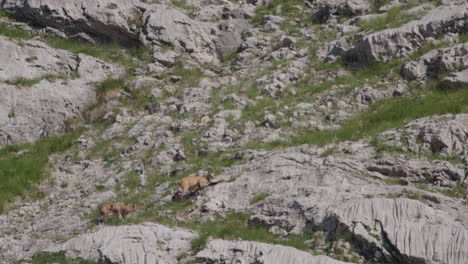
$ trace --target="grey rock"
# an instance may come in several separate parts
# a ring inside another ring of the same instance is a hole
[[[218,53],[221,58],[235,51],[240,47],[243,42],[243,33],[250,29],[251,27],[248,21],[243,19],[232,19],[227,21],[222,22],[218,25],[219,31],[217,39],[215,41],[216,48]]]
[[[430,152],[439,153],[443,155],[451,155],[462,154],[466,155],[468,151],[468,114],[460,114],[458,115],[447,115],[430,117],[426,118],[418,119],[409,123],[403,128],[384,132],[379,136],[379,140],[388,145],[405,148],[416,153],[423,152]]]
[[[88,106],[95,102],[95,87],[90,83],[103,81],[110,76],[119,76],[124,73],[122,68],[102,61],[83,54],[75,54],[62,50],[56,50],[39,41],[31,40],[20,43],[0,36],[0,48],[4,51],[0,55],[1,66],[0,75],[0,90],[3,95],[0,99],[0,147],[9,144],[21,142],[32,142],[42,137],[56,135],[65,130],[67,119],[80,117],[83,110]],[[15,85],[15,81],[22,79],[38,81],[26,89]],[[50,77],[57,76],[57,81]]]
[[[165,5],[154,5],[143,14],[142,19],[146,22],[143,28],[144,35],[143,38],[145,43],[162,43],[170,45],[177,50],[190,54],[200,63],[211,63],[216,57],[213,53],[215,47],[211,33],[213,25],[209,23],[199,22],[191,19],[179,10],[170,7]]]
[[[57,251],[64,251],[68,256],[80,257],[84,259],[115,264],[134,264],[157,263],[176,263],[179,255],[189,252],[191,245],[190,243],[192,239],[196,238],[196,234],[187,230],[176,228],[170,228],[162,225],[151,223],[146,223],[138,225],[119,226],[111,227],[103,227],[95,232],[81,235],[68,241],[59,247],[48,249],[46,251],[56,252]]]
[[[465,69],[465,70],[451,74],[452,75],[441,80],[441,85],[446,88],[453,89],[466,89],[468,86],[468,69]]]
[[[343,0],[319,0],[314,3],[318,7],[318,11],[314,14],[314,18],[320,22],[320,23],[324,23],[328,21],[333,17],[346,15],[347,16],[352,16],[365,13],[370,11],[370,6],[369,1],[365,0],[353,0],[349,1]]]
[[[458,182],[463,182],[465,179],[464,170],[453,165],[449,162],[445,161],[439,161],[429,162],[425,160],[421,160],[417,159],[409,160],[403,157],[400,158],[396,157],[389,157],[369,162],[366,166],[367,170],[374,172],[378,172],[386,176],[399,177],[409,182],[417,182],[430,183],[439,186],[448,186],[453,187]]]
[[[267,15],[263,17],[264,30],[267,31],[276,31],[280,29],[284,22],[284,18],[277,16],[271,15]]]
[[[413,53],[419,48],[427,42],[425,40],[431,37],[437,37],[438,32],[449,33],[467,33],[468,4],[461,5],[441,6],[431,11],[419,20],[414,21],[397,28],[385,30],[367,35],[355,46],[346,53],[344,57],[347,63],[351,64],[364,65],[377,61],[389,61],[393,59],[406,57]]]
[[[170,67],[174,66],[175,62],[176,64],[176,59],[178,56],[178,55],[175,51],[169,50],[162,50],[160,49],[153,53],[153,60],[160,63],[165,66]]]
[[[250,241],[229,241],[217,239],[209,241],[205,249],[197,253],[196,257],[197,261],[201,261],[204,263],[258,263],[281,264],[291,264],[295,263],[312,264],[342,264],[347,263],[332,259],[326,256],[314,256],[308,253],[286,246],[274,245]]]
[[[140,1],[134,0],[127,1],[117,4],[110,0],[90,3],[86,1],[71,1],[66,2],[58,0],[46,1],[47,2],[33,0],[21,1],[8,0],[2,2],[2,8],[5,8],[13,12],[15,16],[32,22],[39,25],[49,26],[59,29],[70,36],[80,33],[86,33],[89,37],[101,42],[115,41],[127,45],[136,45],[139,41],[139,32],[132,31],[130,27],[131,21],[135,20],[135,17],[141,16],[140,8],[145,6]]]
[[[281,47],[285,48],[294,49],[294,45],[295,45],[297,41],[296,38],[288,36],[285,36],[281,38]]]
[[[306,146],[269,153],[246,164],[228,169],[214,180],[213,185],[207,188],[197,202],[199,208],[203,213],[220,213],[249,210],[253,212],[250,223],[254,225],[265,225],[269,227],[270,232],[280,235],[309,232],[321,226],[327,231],[328,236],[351,235],[356,238],[353,245],[362,249],[369,258],[381,257],[377,261],[396,259],[400,262],[407,259],[438,263],[464,263],[468,252],[459,249],[466,247],[468,231],[457,219],[463,219],[468,210],[458,211],[450,208],[449,204],[458,208],[450,199],[406,186],[385,186],[381,181],[363,175],[379,176],[366,163],[372,154],[372,149],[365,144],[349,146],[349,142],[342,145],[337,147],[338,151],[343,148],[352,150],[350,154],[336,154],[326,157],[319,157],[323,150]],[[402,195],[409,192],[420,193],[428,197],[437,196],[425,202],[403,198],[377,198],[398,193]],[[451,171],[460,176],[461,171],[447,164],[450,172],[443,171],[441,164],[429,164],[428,174],[450,176]],[[404,165],[408,173],[419,170],[421,166],[416,160]],[[255,204],[249,202],[260,192],[268,194],[265,200]],[[434,245],[429,248],[425,247],[426,244]],[[403,243],[410,239],[412,243]],[[424,203],[431,203],[431,208]],[[416,240],[411,238],[417,236]]]
[[[402,70],[402,75],[405,79],[410,80],[433,78],[437,77],[439,74],[443,74],[462,71],[468,69],[468,43],[464,43],[449,47],[430,51],[417,60],[405,64]],[[460,77],[461,77],[467,73],[460,73]]]
[[[346,36],[345,36],[333,41],[317,51],[317,56],[323,61],[328,62],[332,62],[336,61],[339,57],[343,56],[348,50],[352,48],[352,44],[348,37]]]

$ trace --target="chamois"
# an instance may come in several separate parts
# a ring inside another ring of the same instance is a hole
[[[209,182],[213,177],[214,179],[214,175],[210,172],[208,176],[207,177],[199,176],[190,176],[183,178],[180,182],[180,186],[182,190],[181,195],[181,199],[183,199],[187,193],[188,192],[194,192],[199,190],[207,186]]]
[[[137,209],[136,205],[132,204],[133,205],[128,205],[121,203],[104,203],[100,208],[100,213],[101,217],[104,217],[111,213],[115,216],[122,217],[120,218],[125,218],[127,215],[129,213],[136,210]]]

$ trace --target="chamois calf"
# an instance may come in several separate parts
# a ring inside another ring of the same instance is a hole
[[[128,205],[121,203],[115,202],[117,203],[104,203],[100,208],[100,214],[102,218],[106,217],[107,215],[112,213],[114,216],[118,216],[120,218],[124,218],[126,217],[128,213],[135,211],[137,209],[136,205],[132,204],[133,205]]]
[[[207,186],[208,186],[209,181],[215,176],[211,172],[207,177],[199,176],[190,176],[183,178],[180,182],[180,186],[182,190],[181,195],[181,199],[183,199],[187,193],[188,192],[194,192],[199,190]]]

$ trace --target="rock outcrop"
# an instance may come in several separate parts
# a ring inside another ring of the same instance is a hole
[[[46,136],[52,136],[64,130],[66,120],[74,117],[81,116],[81,112],[96,100],[95,88],[92,83],[104,81],[109,76],[120,76],[123,72],[122,68],[83,54],[74,54],[67,51],[54,49],[40,41],[32,40],[19,42],[0,36],[0,47],[2,51],[0,55],[1,66],[0,73],[0,91],[2,95],[0,99],[0,147],[9,144],[21,142],[30,142]]]
[[[410,22],[409,23],[397,28],[385,30],[367,35],[365,35],[361,41],[344,55],[345,60],[348,64],[359,65],[367,65],[379,61],[389,61],[398,58],[403,58],[409,56],[426,43],[428,38],[437,38],[440,34],[455,33],[468,33],[468,4],[461,5],[441,6],[432,10],[419,20]]]
[[[345,262],[338,261],[325,256],[314,256],[308,253],[289,247],[262,243],[250,241],[229,241],[218,239],[208,241],[206,248],[198,253],[196,256],[198,262],[205,263],[258,263],[281,264],[292,264],[296,263],[311,264],[345,264]]]
[[[243,18],[219,23],[205,22],[192,19],[181,10],[165,4],[146,3],[138,0],[126,1],[125,2],[110,0],[89,3],[83,0],[71,2],[66,2],[53,0],[47,1],[35,1],[31,0],[19,2],[13,0],[3,1],[1,7],[10,11],[18,18],[40,26],[58,29],[70,38],[93,43],[104,43],[115,42],[132,47],[143,44],[155,47],[156,51],[161,47],[169,47],[176,50],[180,54],[187,54],[198,63],[202,64],[218,62],[226,54],[239,48],[242,43],[242,34],[250,28],[249,23]]]
[[[459,115],[446,115],[442,116],[418,119],[409,123],[403,128],[384,132],[379,137],[382,142],[387,145],[400,147],[416,153],[425,152],[439,153],[446,156],[457,155],[467,155],[468,151],[468,114],[461,114]]]
[[[233,167],[214,180],[216,182],[199,198],[205,202],[198,204],[201,212],[223,213],[231,210],[242,211],[247,208],[254,213],[250,220],[251,224],[267,225],[270,231],[279,235],[307,232],[323,228],[330,237],[348,234],[355,238],[355,245],[370,259],[380,261],[384,258],[391,262],[418,261],[441,263],[463,263],[468,256],[466,240],[468,231],[459,220],[465,218],[468,210],[455,211],[450,208],[448,200],[436,195],[408,186],[394,185],[390,186],[384,185],[378,180],[397,176],[404,177],[405,172],[410,173],[408,180],[419,177],[411,173],[418,171],[423,182],[431,178],[435,185],[453,184],[465,180],[463,170],[447,164],[445,170],[442,163],[417,160],[411,160],[400,167],[388,161],[387,170],[377,162],[373,165],[364,164],[372,154],[372,149],[364,144],[343,145],[343,149],[348,155],[333,155],[326,157],[319,157],[324,150],[306,147],[290,149],[265,155],[239,167]],[[266,194],[265,200],[252,204],[258,194]],[[384,198],[397,196],[402,198]]]
[[[457,74],[464,75],[463,71],[468,69],[468,43],[464,43],[449,47],[430,51],[417,60],[406,63],[402,70],[402,76],[406,79],[411,81],[412,80],[431,78],[437,78],[438,75],[453,73]]]
[[[313,3],[318,6],[318,11],[314,14],[314,18],[319,22],[324,23],[335,17],[344,16],[352,16],[356,15],[363,14],[370,11],[371,9],[369,1],[365,0],[349,0],[351,1],[343,0],[318,0]]]
[[[68,256],[72,256],[104,263],[121,264],[171,263],[177,263],[177,257],[182,254],[190,251],[190,241],[196,237],[196,233],[181,229],[173,229],[162,225],[151,223],[146,223],[138,225],[121,226],[113,227],[105,227],[96,232],[79,236],[68,241],[58,248],[46,250],[47,251],[60,251],[65,252]]]

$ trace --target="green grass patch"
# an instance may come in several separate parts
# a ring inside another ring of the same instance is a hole
[[[131,57],[137,58],[144,62],[149,62],[151,59],[151,53],[150,48],[143,46],[132,48],[125,49],[115,43],[103,45],[95,46],[91,44],[78,41],[65,39],[56,37],[45,37],[43,40],[52,47],[54,48],[66,50],[75,53],[81,53],[98,58],[102,59],[106,61],[118,63],[128,68],[134,68],[135,66],[132,61]]]
[[[462,34],[460,35],[459,36],[459,41],[460,43],[464,43],[468,42],[468,34]]]
[[[12,16],[12,14],[5,9],[1,8],[0,9],[0,17],[7,18],[11,18]]]
[[[0,23],[0,35],[4,36],[8,38],[13,39],[26,40],[31,39],[35,36],[34,35],[28,32],[21,29],[15,28],[8,25],[4,23]]]
[[[102,98],[103,97],[109,92],[115,90],[123,90],[125,87],[125,79],[121,78],[117,79],[111,78],[109,78],[98,84],[96,86],[96,91],[98,98]]]
[[[182,78],[178,83],[182,86],[194,87],[198,87],[200,79],[203,77],[203,73],[201,69],[197,68],[187,68],[180,64],[177,64],[173,69],[172,73],[175,75],[179,76]]]
[[[42,252],[38,254],[36,254],[33,258],[32,263],[35,264],[98,264],[97,262],[81,259],[82,258],[73,259],[65,257],[65,256],[64,252],[54,253]]]
[[[422,95],[417,95],[410,97],[397,97],[376,103],[370,106],[368,110],[346,121],[341,128],[335,131],[314,131],[306,130],[298,131],[296,136],[281,144],[283,146],[294,146],[304,144],[322,145],[348,140],[357,140],[367,136],[374,137],[379,133],[389,129],[400,127],[409,121],[427,116],[447,114],[455,114],[468,112],[468,89],[452,92],[437,90],[422,92]]]
[[[249,214],[229,213],[224,217],[219,217],[212,221],[196,224],[189,224],[188,227],[192,227],[200,233],[199,237],[192,241],[192,250],[196,252],[203,249],[209,237],[218,238],[229,240],[235,240],[239,239],[241,240],[256,241],[273,244],[279,244],[294,247],[303,250],[309,250],[308,246],[304,244],[305,241],[311,239],[312,234],[306,233],[299,235],[290,235],[284,238],[278,237],[269,232],[267,228],[263,226],[256,226],[248,224],[250,216]]]
[[[39,83],[40,81],[40,79],[32,79],[22,78],[18,78],[14,80],[11,80],[5,81],[5,83],[19,87],[30,87],[34,85]]]
[[[372,12],[376,13],[379,12],[379,9],[384,6],[390,3],[392,1],[390,0],[371,0],[370,3],[372,8]]]
[[[0,150],[0,213],[4,212],[6,202],[13,202],[16,196],[35,198],[39,198],[43,195],[36,188],[37,184],[49,175],[48,166],[48,157],[52,154],[66,151],[74,145],[74,140],[78,137],[79,132],[71,134],[67,134],[63,136],[51,138],[44,138],[37,141],[33,144],[28,144],[12,145]],[[19,156],[19,151],[25,152]]]
[[[265,200],[269,195],[265,193],[260,193],[250,200],[250,204],[254,204]]]
[[[276,11],[277,6],[281,6],[281,16],[283,17],[296,18],[300,17],[304,8],[304,2],[299,0],[273,0],[267,4],[259,7],[255,10],[255,14],[251,20],[254,25],[258,26],[262,25],[263,21],[263,17],[266,15],[274,14],[275,9]]]
[[[414,6],[414,4],[409,4],[392,8],[382,17],[375,18],[367,21],[359,21],[358,26],[364,31],[378,31],[390,28],[395,28],[416,19],[420,18],[424,13],[422,12],[414,14],[409,14],[402,12]]]
[[[226,66],[230,64],[234,61],[238,54],[238,50],[235,50],[223,56],[221,60],[223,64],[223,66]]]
[[[189,5],[186,0],[172,0],[172,4],[176,7],[180,8],[185,10],[192,11],[196,9],[196,7]]]

